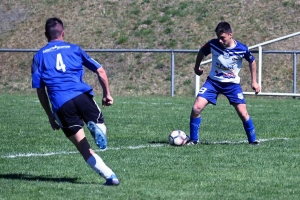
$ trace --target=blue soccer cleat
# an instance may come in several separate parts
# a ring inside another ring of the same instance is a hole
[[[93,122],[91,121],[87,123],[87,127],[92,134],[92,135],[94,138],[96,145],[101,149],[106,149],[107,145],[107,139],[105,133]]]
[[[116,186],[120,184],[120,183],[116,175],[114,174],[112,174],[110,178],[106,179],[106,183],[103,185],[112,186]]]

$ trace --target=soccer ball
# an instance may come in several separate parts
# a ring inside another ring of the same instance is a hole
[[[169,135],[169,144],[173,146],[182,146],[188,141],[188,137],[183,131],[179,130],[176,130],[172,131]]]

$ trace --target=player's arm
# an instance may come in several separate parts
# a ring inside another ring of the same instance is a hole
[[[84,51],[80,48],[79,49],[82,56],[83,61],[83,65],[89,69],[97,74],[98,78],[98,79],[103,90],[102,107],[109,106],[113,104],[113,99],[111,95],[110,94],[109,83],[108,78],[106,72],[102,66],[102,65],[92,58]]]
[[[102,106],[105,107],[105,106],[109,106],[113,104],[113,99],[110,93],[109,84],[108,78],[106,72],[102,66],[99,68],[98,68],[96,72],[98,76],[98,79],[103,90]]]
[[[202,61],[205,56],[202,51],[201,49],[200,49],[197,55],[194,69],[195,74],[199,75],[199,76],[203,74],[203,70],[204,69],[200,68],[200,65]]]
[[[40,87],[42,88],[37,88],[37,95],[40,102],[48,117],[49,121],[50,124],[53,129],[53,130],[57,130],[61,127],[55,122],[55,118],[50,107],[49,98],[48,100],[48,95],[47,95],[45,87]]]
[[[208,56],[206,55],[210,54],[210,42],[207,42],[206,44],[201,47],[197,55],[195,64],[194,71],[198,76],[199,74],[199,76],[203,74],[203,68],[200,68],[200,65],[205,56]]]
[[[256,61],[254,60],[251,62],[249,62],[249,67],[251,76],[251,80],[252,84],[251,84],[253,91],[254,89],[256,94],[260,92],[260,87],[257,82],[257,70]]]

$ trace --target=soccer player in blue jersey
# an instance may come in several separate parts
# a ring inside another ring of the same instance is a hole
[[[74,44],[68,43],[63,40],[65,33],[63,23],[59,18],[50,18],[46,21],[45,28],[45,35],[48,40],[48,44],[42,48],[34,55],[32,63],[32,87],[37,89],[37,94],[40,102],[48,117],[51,127],[55,130],[62,129],[65,135],[76,147],[88,165],[96,172],[106,179],[105,185],[119,185],[119,181],[116,175],[92,149],[85,136],[83,127],[85,123],[93,136],[97,145],[101,149],[105,149],[107,145],[106,128],[101,110],[93,99],[94,96],[92,87],[83,81],[84,70],[83,66],[96,73],[103,91],[102,106],[109,106],[113,104],[113,99],[110,93],[108,78],[106,72],[102,66],[88,55],[80,46]]]
[[[190,137],[187,145],[196,145],[199,141],[199,137],[198,133],[200,128],[201,120],[201,113],[203,110],[209,103],[215,105],[219,94],[225,95],[238,114],[241,120],[248,139],[249,144],[257,145],[259,142],[256,138],[256,131],[252,119],[249,115],[246,108],[246,102],[244,98],[242,89],[240,85],[240,78],[238,74],[242,66],[242,59],[245,59],[249,63],[252,85],[251,85],[256,94],[260,92],[260,87],[257,82],[256,77],[256,63],[255,58],[248,49],[246,45],[238,41],[233,39],[233,33],[230,24],[226,22],[220,22],[217,26],[215,30],[218,39],[213,39],[209,41],[203,46],[200,49],[197,56],[195,64],[194,71],[198,76],[202,75],[203,69],[199,67],[201,62],[205,56],[212,54],[212,67],[206,81],[201,88],[198,93],[191,112],[190,121]]]

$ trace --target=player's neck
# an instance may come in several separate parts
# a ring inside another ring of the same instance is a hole
[[[56,39],[54,40],[47,41],[50,42],[63,41],[62,39]]]
[[[48,41],[50,42],[59,41],[63,41],[63,37],[61,37],[54,39]]]
[[[236,41],[233,39],[231,39],[231,41],[228,46],[227,48],[234,48],[236,45]]]

